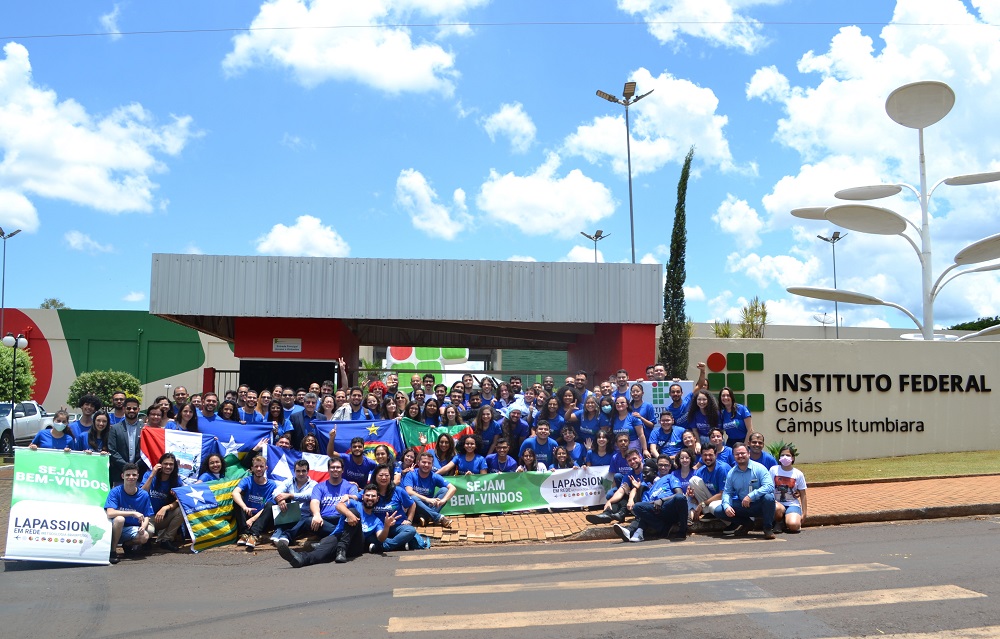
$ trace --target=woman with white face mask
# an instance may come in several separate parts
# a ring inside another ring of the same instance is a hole
[[[779,452],[778,465],[772,466],[769,470],[775,485],[775,499],[776,503],[775,518],[775,532],[781,532],[780,522],[784,516],[784,530],[790,532],[799,532],[807,513],[807,501],[806,496],[807,486],[803,473],[794,467],[795,457],[794,451],[790,448],[786,447]]]
[[[63,450],[67,452],[78,450],[77,443],[69,429],[68,420],[68,414],[64,411],[60,411],[56,413],[51,430],[45,429],[36,434],[29,446],[30,450],[46,449]]]

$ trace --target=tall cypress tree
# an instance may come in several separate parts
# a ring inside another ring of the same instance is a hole
[[[685,157],[677,189],[677,200],[664,288],[664,319],[658,347],[659,360],[665,363],[670,377],[686,377],[689,359],[689,339],[683,286],[686,279],[685,257],[686,253],[686,194],[691,165],[695,149],[693,145]]]

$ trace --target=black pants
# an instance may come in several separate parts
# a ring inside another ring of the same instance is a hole
[[[272,510],[270,505],[265,505],[263,513],[256,519],[252,525],[247,526],[247,517],[243,509],[234,504],[233,510],[237,525],[239,534],[249,534],[258,537],[262,536],[266,532],[272,529],[274,523]]]
[[[359,523],[353,526],[345,525],[340,533],[332,534],[325,537],[308,552],[301,553],[302,562],[303,566],[321,563],[328,563],[333,561],[339,548],[343,548],[347,555],[352,557],[359,556],[365,552],[365,540]]]

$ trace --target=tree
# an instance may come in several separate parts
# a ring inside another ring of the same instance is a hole
[[[689,358],[689,336],[683,287],[686,279],[686,195],[689,176],[695,149],[693,145],[685,157],[677,189],[677,200],[664,288],[664,316],[658,350],[658,359],[666,365],[669,377],[686,377]]]
[[[960,330],[979,331],[995,325],[1000,324],[1000,316],[996,316],[994,317],[984,317],[973,321],[956,324],[948,328],[947,330]]]
[[[87,394],[92,394],[98,397],[104,406],[110,406],[113,392],[124,391],[127,397],[133,397],[141,401],[141,383],[135,376],[123,371],[101,370],[86,372],[77,377],[69,388],[68,405],[75,407],[80,406],[80,398]]]
[[[744,338],[764,338],[764,329],[768,322],[767,315],[766,303],[761,301],[757,295],[741,310],[741,320],[739,326],[739,337]]]
[[[33,387],[36,380],[33,371],[33,363],[29,352],[23,349],[16,350],[16,371],[12,371],[13,363],[12,355],[16,349],[0,345],[0,401],[10,401],[12,394],[12,373],[17,376],[14,380],[14,401],[18,402],[31,399]]]
[[[44,309],[69,309],[59,298],[47,298],[40,304],[39,308]]]

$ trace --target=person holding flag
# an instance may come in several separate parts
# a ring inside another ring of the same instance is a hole
[[[149,493],[151,504],[155,513],[153,518],[154,530],[157,535],[157,545],[170,552],[176,552],[180,549],[174,543],[182,522],[180,506],[172,491],[182,485],[179,476],[177,458],[173,453],[168,452],[161,455],[151,470],[146,472],[142,481],[141,489]]]

